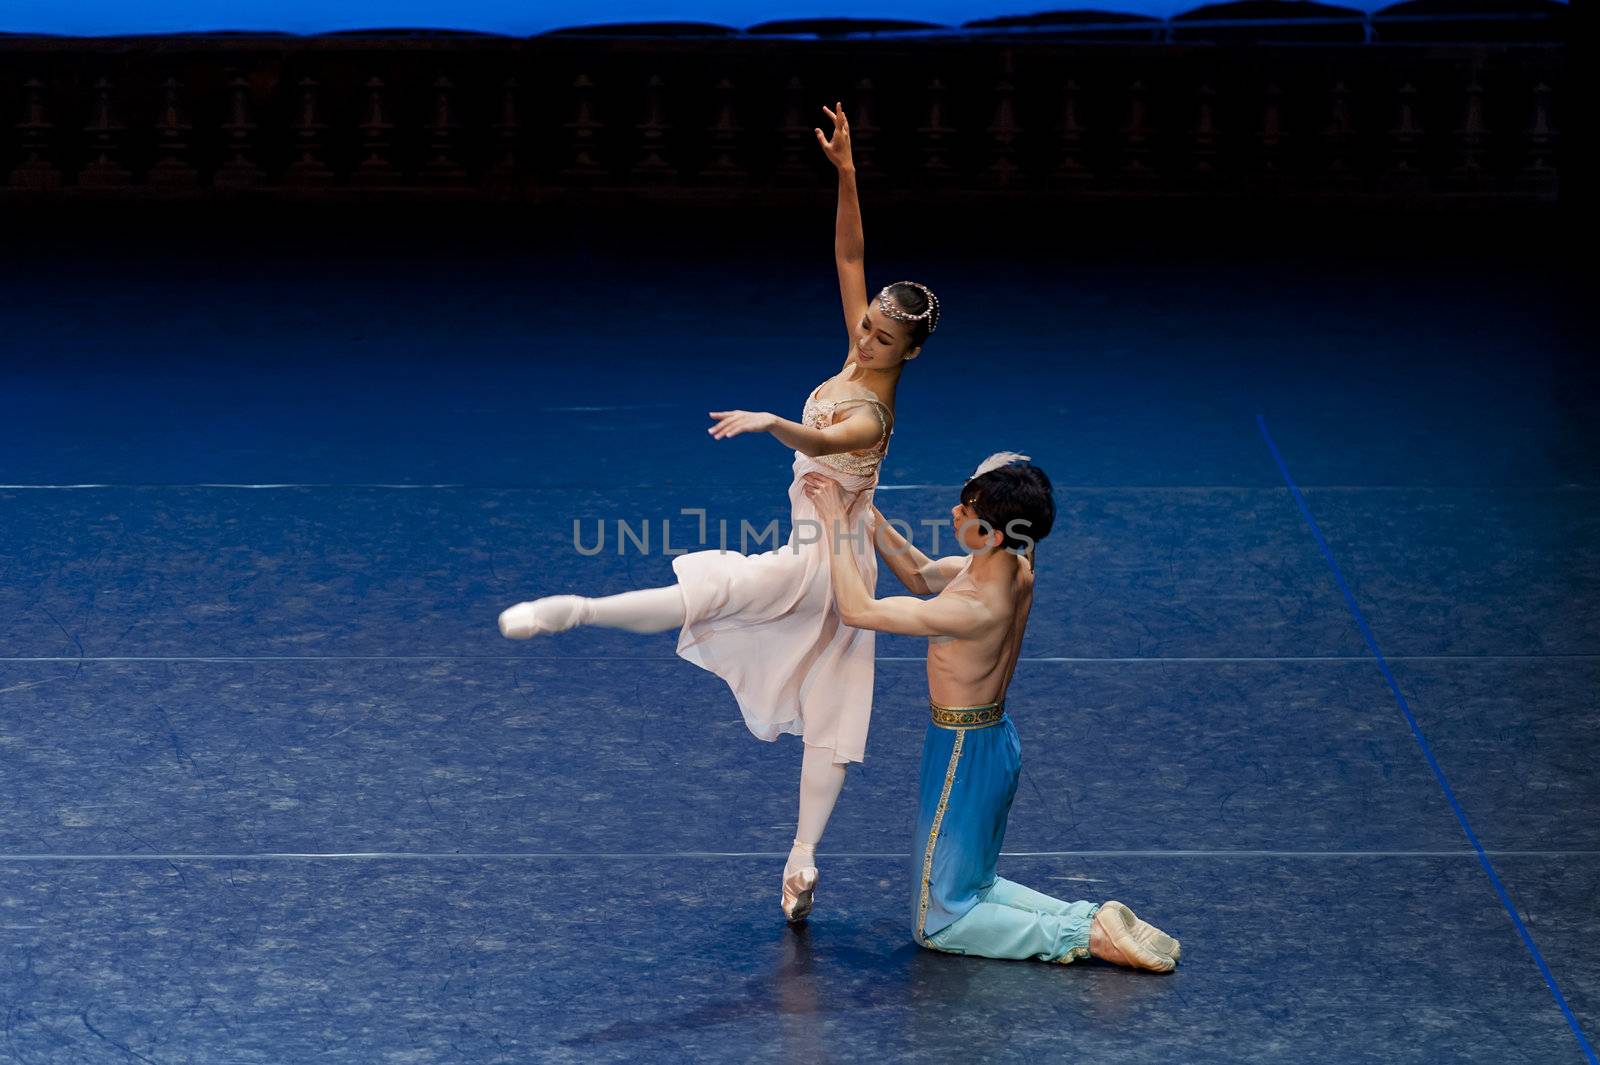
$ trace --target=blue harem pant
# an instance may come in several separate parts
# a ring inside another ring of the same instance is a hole
[[[933,704],[933,717],[926,734],[920,772],[918,825],[913,856],[915,867],[915,939],[921,945],[946,952],[1012,959],[1036,958],[1065,964],[1088,956],[1089,925],[1100,904],[1061,901],[996,876],[996,869],[1010,809],[1020,780],[1020,740],[1002,704],[981,707],[949,708]]]

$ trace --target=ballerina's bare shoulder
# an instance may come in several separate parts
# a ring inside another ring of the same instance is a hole
[[[818,385],[807,398],[807,405],[818,407],[818,414],[826,417],[824,424],[833,424],[836,416],[834,409],[843,404],[854,402],[875,405],[887,414],[887,422],[891,435],[895,414],[892,404],[870,389],[858,384],[853,385],[846,377],[855,363],[849,362],[842,371]]]

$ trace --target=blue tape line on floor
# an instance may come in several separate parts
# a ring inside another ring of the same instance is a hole
[[[1531,955],[1588,1060],[1595,1065],[1600,1064],[1549,968],[1524,924],[1478,838],[1471,828],[1463,810],[1430,748],[1359,607],[1299,487],[1294,481],[1262,415],[1256,419],[1261,434],[1304,519],[1314,536],[1365,642],[1372,653],[1433,773],[1518,933]]]

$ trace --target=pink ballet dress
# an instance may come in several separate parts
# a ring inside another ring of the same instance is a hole
[[[749,555],[713,549],[675,556],[673,567],[687,607],[677,646],[679,656],[722,677],[732,690],[751,733],[768,742],[785,733],[802,736],[806,744],[833,750],[835,764],[863,761],[874,683],[874,632],[843,625],[834,607],[827,541],[820,539],[820,526],[812,525],[802,534],[801,520],[820,521],[803,485],[802,475],[816,471],[841,483],[847,507],[845,530],[868,520],[879,468],[892,434],[885,404],[871,397],[818,401],[815,388],[804,405],[803,424],[819,429],[833,423],[836,411],[864,403],[873,404],[883,432],[871,449],[812,458],[796,451],[789,494],[792,528],[788,543],[772,551]],[[878,558],[867,539],[854,554],[868,590],[875,589]]]

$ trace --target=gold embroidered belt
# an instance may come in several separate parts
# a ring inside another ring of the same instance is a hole
[[[999,724],[1005,717],[1004,700],[996,703],[970,707],[947,707],[930,701],[932,725],[943,728],[963,730],[984,728]]]

